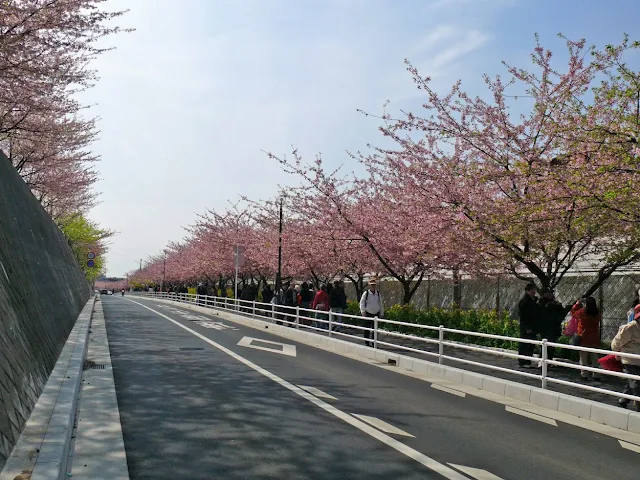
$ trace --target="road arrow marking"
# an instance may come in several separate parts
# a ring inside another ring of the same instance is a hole
[[[503,480],[503,479],[485,470],[476,468],[469,467],[448,463],[448,465],[468,475],[477,480]]]
[[[359,419],[384,432],[387,433],[415,438],[414,436],[378,418],[369,416],[356,414],[351,414]]]
[[[304,390],[317,397],[322,398],[330,399],[334,400],[338,400],[337,398],[322,391],[314,387],[299,385],[298,386],[298,387]]]
[[[260,350],[268,351],[272,353],[277,353],[285,355],[290,356],[296,357],[296,346],[288,344],[255,338],[245,336],[239,341],[237,345]],[[252,343],[257,342],[268,345],[273,345],[273,348]]]

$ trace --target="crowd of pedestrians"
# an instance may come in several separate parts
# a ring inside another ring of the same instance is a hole
[[[347,310],[347,297],[342,280],[337,280],[323,284],[316,290],[313,283],[305,282],[295,285],[290,282],[285,282],[280,290],[274,291],[269,284],[265,285],[261,293],[261,302],[273,305],[269,311],[262,306],[259,311],[268,316],[273,316],[278,324],[282,325],[295,326],[297,314],[299,324],[325,330],[331,327],[335,331],[341,330],[340,326],[332,323],[343,324],[353,322],[347,317],[343,317]],[[363,332],[366,346],[372,345],[374,322],[375,317],[382,318],[384,311],[382,295],[377,289],[377,280],[372,278],[369,282],[369,287],[362,295],[359,303],[360,315],[368,318],[359,323],[366,328]],[[240,309],[245,313],[249,311],[248,303],[258,299],[257,288],[247,284],[242,290],[239,296],[242,301]],[[330,323],[330,314],[333,319]]]
[[[539,291],[535,284],[530,283],[525,286],[525,293],[518,306],[520,323],[520,338],[528,340],[545,340],[556,344],[562,335],[568,336],[570,345],[599,349],[607,349],[601,343],[600,335],[602,316],[595,299],[590,296],[583,297],[568,305],[563,305],[555,299],[555,295],[553,289],[543,289]],[[611,344],[611,351],[640,354],[640,301],[636,298],[633,309],[629,313]],[[580,366],[589,368],[599,369],[601,360],[596,352],[581,351],[579,353]],[[621,363],[624,372],[635,375],[640,375],[640,360],[619,357],[615,360]],[[640,382],[629,378],[623,393],[640,397]],[[518,351],[519,355],[526,357],[534,357],[535,344],[520,342]],[[582,379],[598,381],[601,377],[595,372],[582,368],[580,375]],[[518,358],[518,365],[522,368],[540,368],[540,364],[533,365],[531,360],[526,358]],[[554,360],[555,347],[547,346],[547,359]],[[630,403],[628,399],[621,398],[619,402],[620,406],[626,408]],[[635,402],[634,408],[640,412],[640,402]],[[552,364],[547,368],[553,368]]]

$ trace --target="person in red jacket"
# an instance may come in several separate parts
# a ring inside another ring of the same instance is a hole
[[[586,297],[572,307],[572,314],[578,319],[577,329],[573,343],[584,347],[597,348],[601,348],[600,335],[600,325],[602,318],[595,299],[592,297]],[[589,362],[593,368],[599,368],[598,357],[598,353],[580,351],[579,353],[581,366],[589,366]],[[580,376],[586,380],[590,376],[588,371],[582,370]],[[597,375],[593,372],[592,378],[597,381]]]
[[[327,285],[322,285],[320,289],[317,293],[313,301],[312,308],[318,311],[316,314],[316,319],[320,320],[324,320],[328,321],[328,312],[330,308],[330,298],[327,289]],[[328,329],[328,324],[323,322],[318,322],[318,327]]]

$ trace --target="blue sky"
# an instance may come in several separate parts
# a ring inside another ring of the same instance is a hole
[[[403,65],[404,58],[408,58],[443,91],[459,78],[471,93],[482,93],[482,74],[504,72],[501,60],[527,67],[535,33],[562,58],[564,44],[555,37],[560,31],[573,39],[583,38],[598,45],[620,41],[623,32],[634,33],[640,13],[638,0],[302,0],[137,0],[110,0],[109,9],[129,8],[131,12],[119,23],[137,30],[108,40],[115,49],[94,62],[102,80],[82,100],[93,105],[91,113],[100,118],[101,136],[94,149],[102,156],[99,185],[101,203],[90,213],[93,219],[119,232],[113,240],[108,257],[108,275],[121,275],[137,267],[140,258],[159,252],[166,243],[183,238],[183,228],[207,208],[220,209],[243,194],[256,199],[273,197],[279,184],[292,183],[262,151],[287,153],[293,143],[309,160],[320,151],[328,164],[356,168],[344,152],[366,148],[367,143],[381,144],[377,121],[356,112],[357,108],[380,115],[384,101],[391,100],[391,112],[400,108],[419,110],[420,97]]]

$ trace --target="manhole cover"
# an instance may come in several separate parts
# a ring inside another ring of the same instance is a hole
[[[90,365],[86,368],[91,369],[105,369],[105,365],[92,364],[94,365]]]
[[[204,348],[196,347],[180,347],[182,348],[178,348],[178,350],[185,351],[199,351],[204,350]]]

